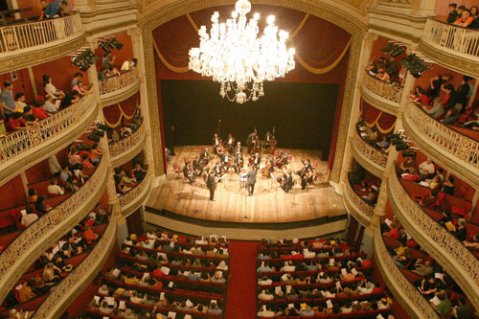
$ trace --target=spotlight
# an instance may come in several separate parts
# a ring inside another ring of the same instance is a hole
[[[77,55],[72,58],[72,64],[78,67],[83,72],[87,71],[90,67],[96,63],[96,59],[97,59],[93,52],[89,49],[86,49],[86,50]]]

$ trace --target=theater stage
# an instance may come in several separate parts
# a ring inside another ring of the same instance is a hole
[[[191,185],[185,181],[182,173],[179,178],[172,168],[175,161],[183,168],[185,158],[194,158],[199,152],[200,146],[175,147],[176,156],[171,159],[167,167],[166,181],[162,182],[157,188],[153,189],[146,205],[158,211],[165,210],[187,217],[198,219],[235,223],[282,223],[315,220],[327,217],[335,218],[347,214],[342,199],[327,182],[328,174],[327,162],[320,162],[320,153],[316,151],[306,150],[280,149],[294,157],[288,167],[296,171],[303,167],[302,161],[308,159],[312,162],[319,160],[318,169],[319,177],[315,184],[307,186],[303,191],[300,187],[299,176],[293,175],[299,181],[289,193],[285,193],[276,182],[258,173],[254,196],[247,196],[247,189],[240,186],[239,175],[231,171],[224,182],[218,183],[215,195],[215,201],[209,201],[209,192],[201,178],[197,179],[196,185]],[[210,152],[211,159],[210,164],[216,161],[217,157]],[[272,155],[262,154],[262,160]],[[276,170],[276,174],[280,175],[280,170]],[[243,156],[247,162],[247,155]]]

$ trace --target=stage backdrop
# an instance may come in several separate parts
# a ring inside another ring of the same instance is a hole
[[[217,131],[220,123],[221,135],[224,139],[230,132],[244,144],[247,136],[256,126],[262,140],[267,130],[272,130],[275,126],[275,133],[279,143],[277,147],[312,149],[322,150],[322,159],[327,161],[332,134],[339,88],[337,84],[265,82],[265,96],[255,102],[251,102],[241,105],[227,101],[219,96],[219,84],[208,81],[174,80],[162,80],[161,84],[163,111],[165,126],[175,125],[175,139],[176,145],[199,145],[210,144],[213,133]]]

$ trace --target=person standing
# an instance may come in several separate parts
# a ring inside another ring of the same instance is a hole
[[[247,187],[249,195],[250,196],[252,196],[253,195],[256,181],[256,177],[257,171],[255,166],[253,164],[247,174]]]
[[[216,185],[216,182],[214,172],[213,170],[209,170],[208,173],[206,181],[206,185],[209,190],[210,194],[210,201],[214,201],[214,197]]]

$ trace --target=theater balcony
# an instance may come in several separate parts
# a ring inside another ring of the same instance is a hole
[[[145,122],[142,122],[142,124],[137,131],[133,132],[130,136],[123,138],[116,142],[109,143],[109,149],[111,158],[112,166],[115,167],[120,165],[134,158],[143,148],[145,144],[146,136]]]
[[[126,193],[119,197],[121,207],[122,215],[124,216],[128,216],[142,205],[147,199],[151,189],[151,177],[150,179],[151,174],[149,169],[144,179],[137,185]]]
[[[98,101],[98,95],[94,94],[83,97],[79,102],[72,105],[39,122],[39,126],[33,126],[26,129],[18,130],[0,139],[0,184],[7,181],[17,175],[19,171],[24,170],[43,160],[56,151],[67,146],[73,140],[79,137],[86,131],[96,118],[98,111],[97,105]]]
[[[425,24],[424,32],[419,45],[419,49],[430,58],[435,60],[441,64],[449,67],[459,72],[467,72],[470,76],[479,77],[479,31],[473,29],[456,26],[431,18]]]
[[[100,97],[102,101],[104,106],[106,106],[121,102],[131,96],[139,90],[140,80],[139,82],[138,72],[136,68],[122,73],[118,75],[115,75],[99,81],[100,87]]]
[[[37,221],[27,228],[10,243],[5,249],[0,256],[0,301],[4,299],[20,277],[35,260],[57,240],[81,221],[95,206],[98,202],[106,188],[108,178],[109,162],[104,159],[100,163],[91,177],[84,183],[80,189],[63,202],[41,217]]]
[[[361,90],[361,94],[365,101],[379,109],[389,113],[394,114],[398,111],[400,99],[403,91],[403,87],[389,83],[375,77],[371,75],[366,71],[365,71],[362,83]]]
[[[70,16],[46,20],[12,24],[0,26],[0,71],[3,73],[20,69],[29,65],[39,64],[43,62],[47,59],[50,60],[64,56],[70,52],[76,50],[85,44],[85,36],[80,17],[77,13]]]
[[[396,174],[391,174],[388,185],[388,195],[395,215],[406,230],[430,256],[434,258],[449,274],[463,290],[473,304],[478,304],[479,300],[479,296],[477,292],[479,289],[479,261],[454,235],[450,233],[423,210],[410,196],[407,192]]]
[[[396,299],[407,312],[414,318],[423,319],[430,319],[439,318],[439,317],[430,304],[421,294],[418,289],[411,284],[401,272],[393,260],[386,247],[382,237],[380,227],[377,227],[375,232],[374,241],[374,245],[376,264],[389,289],[393,294]]]
[[[75,299],[94,279],[100,271],[108,258],[114,246],[116,239],[116,219],[112,216],[107,228],[94,248],[88,255],[83,262],[70,273],[49,293],[48,298],[44,301],[40,307],[35,313],[35,318],[47,318],[60,317],[66,309]]]
[[[450,168],[463,178],[465,181],[469,181],[475,185],[479,185],[479,142],[456,131],[431,117],[413,103],[409,103],[405,111],[403,123],[407,133],[419,148],[445,166]]]
[[[374,213],[374,207],[368,204],[363,200],[359,196],[353,189],[350,183],[345,183],[344,192],[344,203],[346,207],[348,212],[349,212],[360,222],[365,226],[369,226]]]
[[[377,176],[381,176],[386,166],[387,159],[387,155],[378,148],[371,145],[361,137],[358,130],[353,139],[352,147],[354,154],[355,159],[365,168],[372,173]]]

